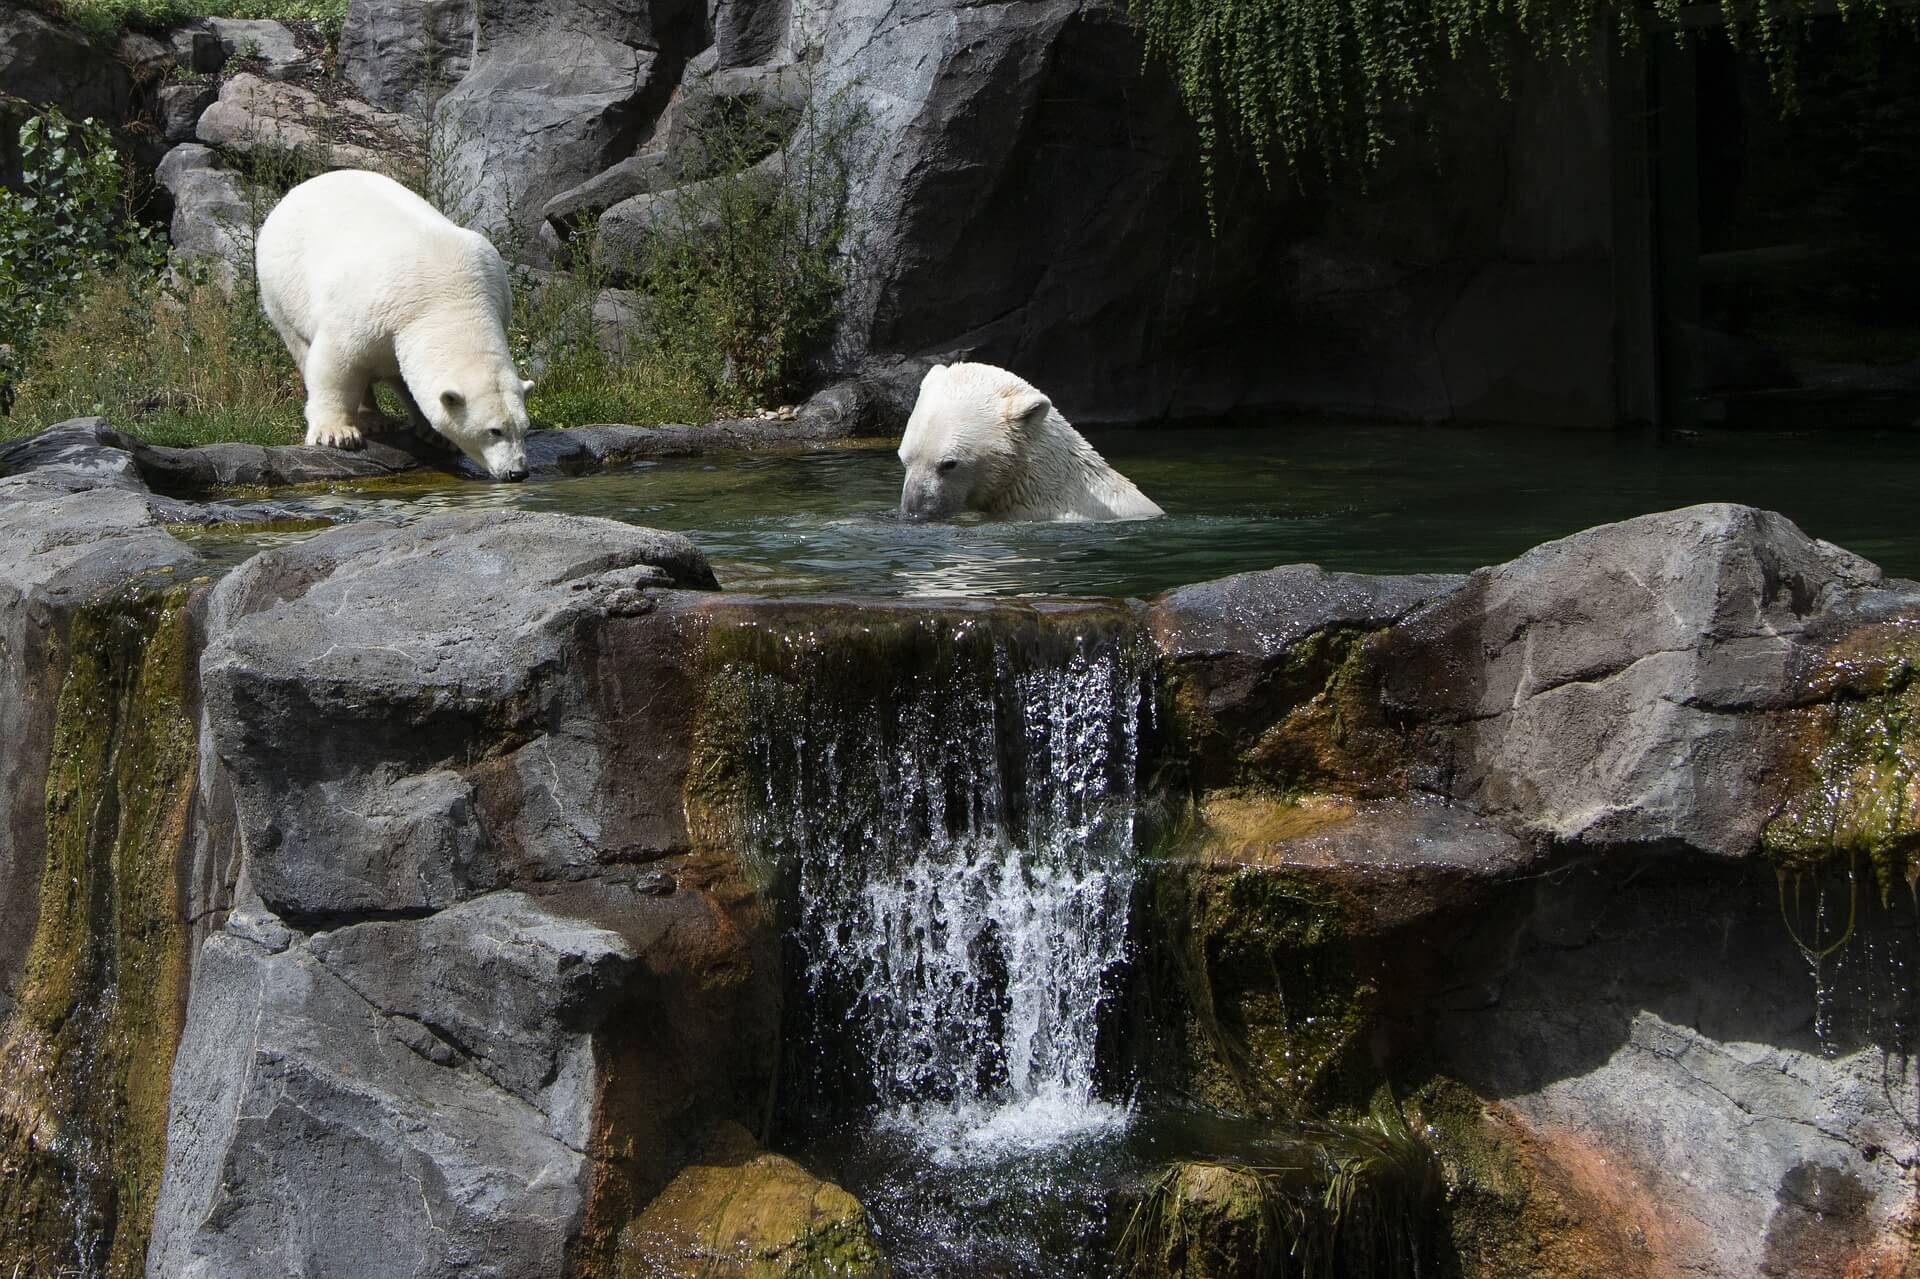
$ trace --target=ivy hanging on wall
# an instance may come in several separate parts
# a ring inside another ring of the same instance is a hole
[[[1167,65],[1197,129],[1211,207],[1217,162],[1227,154],[1250,156],[1270,183],[1276,159],[1290,171],[1314,162],[1328,172],[1353,162],[1376,164],[1409,106],[1426,94],[1443,63],[1473,57],[1484,61],[1505,91],[1508,70],[1519,56],[1546,57],[1577,64],[1595,58],[1611,25],[1628,41],[1675,37],[1682,28],[1682,0],[1652,0],[1651,10],[1617,0],[1129,0],[1130,15],[1144,35],[1147,58]],[[1723,0],[1717,8],[1728,39],[1762,56],[1782,102],[1791,102],[1794,34],[1813,13],[1814,0]],[[1885,17],[1887,0],[1840,0],[1841,17]]]

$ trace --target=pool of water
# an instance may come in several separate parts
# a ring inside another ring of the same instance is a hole
[[[334,519],[415,518],[440,510],[497,507],[594,515],[684,532],[706,551],[726,587],[775,594],[851,591],[900,595],[1144,594],[1234,572],[1302,561],[1357,572],[1468,571],[1593,525],[1700,502],[1733,501],[1782,511],[1810,532],[1875,560],[1895,576],[1920,576],[1920,527],[1910,513],[1920,478],[1920,432],[1699,433],[1659,443],[1644,434],[1501,428],[1344,425],[1144,430],[1096,434],[1095,444],[1168,512],[1162,520],[1112,524],[904,523],[894,516],[902,470],[891,450],[850,448],[658,461],[610,473],[507,485],[454,481],[436,474],[412,486],[346,487],[289,499],[306,513]],[[280,533],[239,539],[214,536],[202,543],[212,557],[231,564],[257,547],[300,535]]]

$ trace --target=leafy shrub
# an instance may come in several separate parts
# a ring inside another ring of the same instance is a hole
[[[536,383],[528,401],[529,415],[539,424],[562,427],[599,423],[705,422],[725,411],[693,368],[661,351],[644,330],[616,342],[595,310],[613,279],[597,253],[597,230],[589,226],[571,242],[562,264],[567,270],[540,281],[526,273],[516,282],[514,313],[509,332],[516,360]]]
[[[347,0],[42,0],[42,6],[68,19],[90,34],[105,36],[129,28],[157,29],[175,25],[195,16],[314,21],[329,44],[337,42],[347,8]]]
[[[58,322],[89,281],[130,250],[144,247],[145,239],[139,229],[121,219],[124,172],[106,127],[92,118],[74,123],[52,108],[28,119],[18,130],[23,187],[17,192],[0,189],[0,412],[11,404],[13,384],[46,327]]]

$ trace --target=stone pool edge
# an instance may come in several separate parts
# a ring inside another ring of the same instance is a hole
[[[1804,1053],[1787,1030],[1676,1008],[1744,990],[1700,931],[1780,942],[1770,893],[1728,911],[1768,847],[1821,826],[1808,806],[1840,782],[1870,798],[1895,780],[1862,774],[1855,738],[1906,729],[1920,591],[1762,511],[1711,505],[1591,529],[1464,578],[1369,578],[1292,565],[1115,604],[1152,634],[1194,829],[1156,893],[1154,936],[1182,1001],[1206,989],[1244,1034],[1228,1044],[1193,1009],[1174,1025],[1181,1087],[1216,1105],[1273,1116],[1351,1104],[1382,1038],[1426,1038],[1475,1091],[1440,1080],[1406,1099],[1453,1161],[1491,1276],[1543,1231],[1559,1249],[1690,1255],[1707,1275],[1762,1261],[1778,1274],[1813,1273],[1766,1242],[1852,1229],[1847,1217],[1799,1202],[1851,1179],[1866,1251],[1912,1242],[1895,1190],[1916,1152],[1872,1103],[1868,1063]],[[276,555],[214,601],[192,552],[165,532],[195,505],[152,493],[131,456],[93,436],[0,483],[1,758],[9,839],[0,879],[27,908],[0,924],[0,1019],[47,1000],[12,977],[29,954],[56,955],[37,836],[77,806],[51,772],[68,740],[77,760],[191,720],[202,740],[150,784],[193,797],[188,816],[102,831],[97,851],[147,847],[190,921],[199,1053],[241,1049],[283,1073],[260,1078],[305,1099],[335,1086],[315,1063],[207,1030],[264,1007],[288,1040],[367,1023],[402,1045],[352,1065],[364,1096],[383,1078],[448,1087],[436,1069],[485,1067],[449,1100],[518,1117],[513,1141],[467,1160],[419,1138],[408,1157],[484,1174],[579,1156],[578,1195],[516,1200],[530,1266],[585,1249],[609,1265],[638,1204],[674,1167],[621,1172],[640,1117],[619,1112],[620,1096],[682,1103],[685,1081],[609,1031],[580,1038],[572,1020],[656,985],[678,1018],[727,1018],[726,1043],[764,1043],[768,1006],[753,895],[727,860],[723,821],[689,831],[691,788],[724,802],[723,759],[698,750],[711,709],[701,665],[712,627],[840,631],[951,614],[993,625],[1072,623],[1065,601],[763,600],[657,589],[696,582],[682,539],[580,517],[448,513],[406,531],[357,527]],[[535,969],[513,977],[551,1005],[511,1043],[440,1036],[467,1008],[432,1009],[393,974],[421,962],[484,1006],[493,982],[465,939],[534,937],[593,976],[583,997]],[[159,1159],[216,1162],[247,1145],[187,1084],[172,1102],[177,1133],[156,1142],[151,1108],[130,1109],[129,1173],[150,1194]],[[481,565],[476,540],[507,556],[535,531],[569,548],[522,558],[554,578],[526,586],[524,626],[454,588]],[[1679,999],[1648,984],[1602,992],[1588,979],[1620,928],[1657,940]],[[478,838],[527,861],[478,896],[424,873]],[[344,617],[337,600],[364,601],[381,556],[405,556],[416,597],[383,621]],[[326,874],[359,846],[393,851],[409,873],[374,893]],[[322,800],[347,781],[394,830],[326,829]],[[530,1086],[524,1053],[564,1063],[602,1054],[578,1096]],[[155,1273],[242,1241],[195,1235],[177,1207]],[[271,752],[292,742],[358,759],[349,773],[295,777]],[[1903,857],[1912,815],[1874,800],[1834,817],[1890,813],[1895,826],[1846,833]],[[1317,982],[1276,992],[1253,985],[1238,960],[1279,956]],[[754,1121],[765,1057],[703,1112]],[[352,1113],[328,1093],[328,1129],[379,1143],[394,1116]],[[1690,1121],[1678,1153],[1635,1127],[1636,1111]],[[311,853],[269,845],[310,792]],[[553,759],[590,758],[600,737],[641,755],[549,776]],[[567,789],[602,828],[576,830],[539,807]],[[450,764],[411,758],[455,731],[481,745]],[[476,1232],[497,1220],[452,1197],[432,1207]],[[1763,1006],[1793,999],[1792,974],[1768,962]],[[1633,884],[1662,885],[1671,921],[1632,899]],[[1696,758],[1712,766],[1713,794],[1683,786]],[[208,1100],[236,1073],[203,1061]],[[1780,1196],[1771,1217],[1744,1210],[1761,1190]],[[657,778],[665,783],[602,789],[594,777]],[[526,1120],[568,1121],[558,1143]],[[1722,1121],[1751,1140],[1729,1154]],[[719,1001],[701,974],[730,975]],[[1793,845],[1796,860],[1843,850]],[[158,888],[141,909],[169,914]]]

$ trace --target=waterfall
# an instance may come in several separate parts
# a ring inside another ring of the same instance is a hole
[[[1103,1096],[1097,1067],[1100,1032],[1125,958],[1133,867],[1134,806],[1143,710],[1150,705],[1147,659],[1123,626],[1020,631],[934,617],[852,652],[788,636],[780,661],[760,667],[748,681],[749,846],[778,872],[788,913],[790,1059],[783,1089],[815,1112],[856,1113],[943,1165],[988,1160],[1113,1129],[1125,1123],[1124,1100]]]

